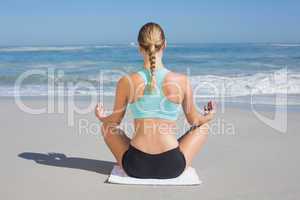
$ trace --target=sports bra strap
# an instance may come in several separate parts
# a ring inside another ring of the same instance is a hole
[[[159,88],[162,84],[166,75],[169,71],[169,70],[164,67],[159,67],[161,68],[157,68],[155,73],[156,77],[156,82],[158,87],[159,85]],[[149,70],[145,68],[141,69],[143,70],[138,71],[138,73],[142,78],[144,80],[145,84],[149,82],[150,82],[151,77],[151,73],[150,70]]]

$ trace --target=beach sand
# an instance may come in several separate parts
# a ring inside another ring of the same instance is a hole
[[[221,128],[213,130],[205,147],[194,161],[193,166],[197,171],[203,184],[199,186],[134,186],[110,184],[105,182],[115,161],[97,130],[99,124],[95,118],[93,111],[86,114],[77,114],[74,118],[74,126],[68,126],[69,116],[65,113],[60,114],[54,111],[55,113],[34,115],[26,113],[20,110],[12,99],[2,97],[0,101],[1,111],[1,144],[0,199],[122,199],[144,199],[148,200],[165,199],[268,199],[300,199],[300,174],[299,170],[300,162],[299,154],[300,150],[299,144],[300,112],[288,112],[287,133],[282,133],[268,126],[260,120],[249,110],[236,107],[226,107],[225,111],[218,113],[215,121],[225,125]],[[40,107],[46,104],[46,100],[33,98],[23,101],[28,105]],[[273,115],[268,111],[263,111],[266,116]],[[78,100],[79,104],[85,102]],[[131,119],[126,118],[125,123]],[[85,128],[84,123],[89,127]]]

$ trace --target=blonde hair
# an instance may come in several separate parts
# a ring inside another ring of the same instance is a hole
[[[162,48],[165,44],[165,35],[163,30],[160,25],[151,22],[146,24],[140,29],[138,37],[138,42],[141,48],[145,50],[148,54],[151,66],[150,65],[151,79],[150,83],[148,83],[147,88],[149,91],[153,91],[153,90],[156,86],[155,70],[156,66],[156,55],[155,55],[158,51],[162,49]]]

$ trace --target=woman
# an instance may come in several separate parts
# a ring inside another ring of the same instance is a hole
[[[152,23],[147,23],[141,29],[138,36],[139,50],[144,59],[144,66],[137,72],[121,78],[118,82],[116,92],[114,109],[111,115],[105,117],[103,106],[98,104],[95,109],[96,116],[102,123],[102,132],[105,141],[119,164],[129,176],[140,178],[157,178],[161,179],[174,178],[178,176],[188,167],[207,139],[208,131],[208,123],[213,117],[215,109],[210,101],[205,108],[206,114],[203,116],[197,112],[193,100],[192,90],[187,76],[172,72],[165,68],[162,62],[163,52],[166,47],[166,42],[164,32],[158,24]],[[133,137],[130,140],[123,131],[117,127],[121,122],[126,110],[128,104],[132,112],[134,120],[135,130]],[[192,125],[191,129],[185,134],[177,140],[175,132],[176,121],[181,106],[190,125]]]

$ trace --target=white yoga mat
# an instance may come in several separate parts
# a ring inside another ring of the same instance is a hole
[[[120,166],[116,165],[115,165],[112,170],[108,180],[109,183],[120,184],[142,185],[198,185],[202,183],[197,174],[195,169],[191,167],[189,167],[179,176],[175,178],[167,179],[142,179],[130,177],[126,174]]]

